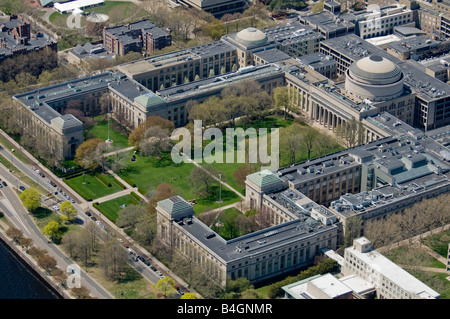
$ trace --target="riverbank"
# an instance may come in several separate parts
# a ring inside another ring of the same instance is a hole
[[[27,268],[30,272],[38,278],[40,278],[42,283],[57,296],[58,299],[74,299],[69,295],[39,267],[34,259],[19,248],[6,234],[4,229],[0,226],[0,240],[3,245],[15,256],[22,261],[23,266]]]

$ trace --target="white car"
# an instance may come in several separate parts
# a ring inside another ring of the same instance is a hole
[[[54,210],[58,211],[60,209],[59,206],[55,205],[53,207]]]

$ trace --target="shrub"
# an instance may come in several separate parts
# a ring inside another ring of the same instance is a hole
[[[126,189],[125,185],[124,185],[116,178],[114,178],[113,181],[115,184],[124,189]]]
[[[95,173],[95,177],[108,187],[112,187],[112,185],[108,178],[104,175],[97,172]]]

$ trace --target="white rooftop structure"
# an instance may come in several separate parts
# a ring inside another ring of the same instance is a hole
[[[62,3],[55,2],[53,6],[55,10],[56,10],[62,14],[67,13],[78,12],[83,9],[104,4],[105,0],[77,0],[68,2]]]
[[[347,286],[331,274],[328,273],[323,275],[317,275],[309,278],[283,287],[283,289],[290,298],[297,299],[352,299],[352,289]]]
[[[375,286],[379,294],[384,287],[388,287],[394,291],[391,298],[421,298],[440,299],[440,294],[435,291],[375,250],[371,249],[371,241],[364,237],[355,240],[353,246],[346,248],[345,253],[345,261],[350,260],[350,265],[345,264],[342,270],[345,275],[355,274],[359,276]]]

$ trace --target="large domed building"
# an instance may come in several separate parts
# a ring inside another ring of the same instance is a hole
[[[404,76],[400,68],[388,59],[377,55],[372,55],[354,62],[346,71],[345,90],[347,95],[353,99],[358,100],[363,100],[367,99],[374,102],[379,101],[385,101],[395,99],[403,94],[404,86],[403,88]]]
[[[264,45],[268,42],[268,38],[266,34],[260,30],[253,27],[249,27],[237,33],[235,37],[235,40],[244,46],[248,49],[252,48],[253,47],[258,47]]]

